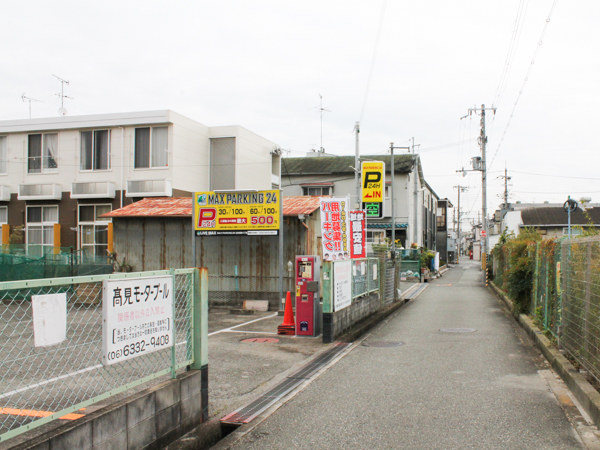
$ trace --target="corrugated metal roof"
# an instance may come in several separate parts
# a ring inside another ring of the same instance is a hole
[[[170,198],[160,197],[158,198],[147,198],[105,214],[101,217],[111,218],[116,217],[156,217],[160,216],[177,217],[191,217],[192,211],[192,198]],[[300,214],[308,215],[320,208],[320,197],[298,196],[286,196],[284,199],[284,216],[296,216]]]
[[[320,208],[320,196],[285,196],[284,199],[284,216],[296,216],[300,214],[308,215]],[[328,195],[323,197],[329,197]]]
[[[349,166],[355,166],[355,156],[338,156],[334,157],[309,157],[287,158],[282,158],[282,179],[289,175],[326,174],[354,173],[354,169]],[[395,173],[410,173],[413,166],[415,157],[411,154],[394,155],[394,167]],[[360,159],[369,160],[384,161],[386,165],[386,171],[390,169],[391,155],[363,155]]]
[[[182,217],[191,217],[192,198],[171,198],[159,197],[157,198],[145,198],[139,201],[105,214],[100,217],[155,217],[159,216]]]

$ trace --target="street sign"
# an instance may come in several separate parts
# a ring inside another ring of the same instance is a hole
[[[385,186],[385,163],[381,161],[363,161],[361,164],[362,190],[361,201],[362,205],[362,209],[366,210],[368,218],[383,218],[383,210]]]
[[[279,190],[268,190],[247,193],[233,192],[229,193],[199,192],[194,193],[194,219],[195,235],[200,236],[247,235],[277,235],[280,228],[280,213],[281,203]]]
[[[486,232],[485,230],[482,230],[480,234],[482,235],[480,236],[485,238],[487,233]]]

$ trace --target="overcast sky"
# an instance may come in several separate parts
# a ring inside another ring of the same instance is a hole
[[[440,198],[448,197],[456,204],[457,184],[469,187],[460,200],[464,211],[473,219],[481,207],[481,173],[470,171],[464,179],[456,170],[470,167],[470,158],[478,155],[479,117],[467,116],[469,107],[497,107],[497,114],[487,111],[489,185],[488,210],[493,211],[501,202],[503,167],[509,168],[511,201],[564,202],[569,194],[578,199],[584,195],[600,202],[600,179],[597,135],[600,26],[600,3],[596,0],[558,0],[548,23],[554,0],[546,0],[300,1],[109,1],[97,2],[65,1],[3,2],[2,51],[0,94],[0,120],[28,118],[28,104],[21,101],[21,94],[44,102],[32,104],[32,118],[58,116],[60,84],[53,74],[67,80],[65,106],[70,115],[170,109],[209,126],[239,124],[277,143],[293,157],[321,147],[320,94],[323,98],[322,146],[328,154],[354,155],[353,123],[361,120],[360,154],[386,154],[390,144],[408,146],[412,137],[423,160],[425,176]]]

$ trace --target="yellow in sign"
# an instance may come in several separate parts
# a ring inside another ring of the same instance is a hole
[[[383,202],[384,186],[385,162],[368,162],[366,161],[361,163],[362,183],[362,202],[366,203],[369,202]]]

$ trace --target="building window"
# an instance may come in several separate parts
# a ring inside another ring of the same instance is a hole
[[[303,195],[306,196],[312,196],[331,195],[332,188],[329,186],[324,186],[326,187],[320,186],[316,187],[307,186],[309,187],[303,187]]]
[[[446,208],[442,207],[438,207],[437,212],[437,230],[440,231],[446,231],[447,222],[446,221]]]
[[[1,207],[0,208],[0,225],[9,223],[8,222],[8,214],[7,207],[5,206]]]
[[[54,133],[52,134],[34,134],[28,136],[28,173],[51,173],[58,172],[58,134]]]
[[[27,209],[26,228],[27,244],[33,244],[47,246],[54,246],[54,224],[58,223],[58,206],[28,206]]]
[[[391,186],[386,185],[384,191],[384,195],[386,199],[389,199],[390,197],[391,190]]]
[[[571,230],[571,236],[578,236],[582,234],[583,229],[580,227],[573,227],[572,225]],[[568,228],[569,227],[564,227],[563,230],[563,236],[567,236],[569,235]],[[545,230],[538,230],[541,231],[547,231]],[[545,233],[540,233],[543,234],[547,234]]]
[[[108,242],[108,223],[112,220],[109,218],[101,218],[100,216],[113,210],[111,204],[98,204],[96,205],[79,205],[79,232],[80,240],[79,245],[80,249],[84,255],[93,256],[107,256]]]
[[[385,231],[371,231],[367,230],[366,233],[366,241],[367,243],[376,244],[385,244]]]
[[[111,168],[110,151],[110,130],[96,130],[90,131],[81,132],[81,170],[108,170]]]
[[[8,159],[7,150],[7,136],[0,136],[0,174],[7,174]]]
[[[236,183],[236,137],[224,137],[220,138],[210,138],[210,191],[218,190],[235,189]]]
[[[168,167],[168,127],[148,127],[144,128],[135,128],[135,147],[134,168],[147,168]]]

